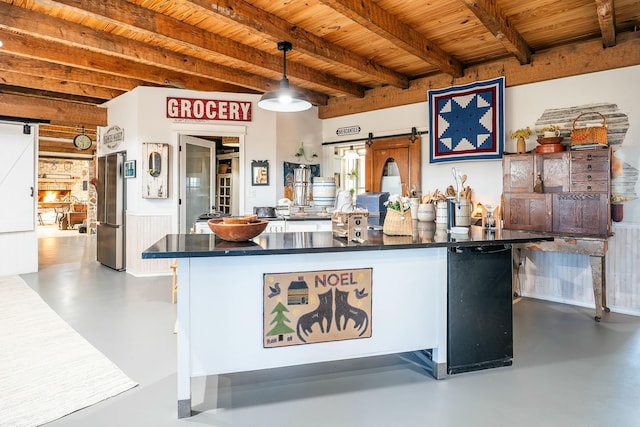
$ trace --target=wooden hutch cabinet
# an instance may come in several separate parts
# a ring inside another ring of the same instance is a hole
[[[507,155],[503,157],[504,228],[550,232],[564,234],[609,236],[611,232],[610,205],[610,178],[611,148],[564,151],[556,153],[535,153]]]

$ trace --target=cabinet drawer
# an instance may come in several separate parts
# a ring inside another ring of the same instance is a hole
[[[573,161],[571,165],[571,170],[572,174],[586,172],[584,173],[597,172],[609,172],[609,163],[606,159],[603,161]]]
[[[596,162],[601,162],[608,163],[609,159],[609,149],[595,149],[593,150],[579,150],[571,151],[571,162],[577,161]]]
[[[600,192],[605,193],[609,191],[609,181],[599,181],[573,182],[572,180],[571,187],[571,192]]]
[[[587,172],[571,173],[571,179],[572,183],[575,182],[592,182],[601,181],[605,182],[609,180],[608,179],[609,174],[605,171],[606,172]]]

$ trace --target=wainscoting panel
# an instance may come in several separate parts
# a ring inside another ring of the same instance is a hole
[[[524,296],[581,306],[594,307],[592,275],[588,256],[573,254],[524,250],[522,254],[524,263],[519,272],[519,293]],[[640,269],[637,265],[640,261],[640,225],[615,223],[613,227],[614,235],[609,240],[609,248],[606,258],[606,290],[607,305],[616,312],[640,316]]]
[[[608,304],[617,311],[630,314],[640,315],[640,224],[614,224],[613,230],[615,234],[609,241],[610,246],[607,256],[607,268]]]
[[[172,233],[171,223],[172,219],[172,215],[152,214],[139,214],[127,212],[126,217],[127,236],[126,243],[126,269],[127,273],[137,276],[146,276],[167,275],[171,274],[170,264],[174,261],[171,259],[141,259],[142,252],[167,234]]]

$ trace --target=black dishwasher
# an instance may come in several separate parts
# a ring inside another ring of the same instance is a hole
[[[447,347],[448,373],[453,374],[503,366],[511,366],[513,357],[512,294],[512,266],[510,245],[488,245],[490,246],[452,247],[448,249],[448,310]]]

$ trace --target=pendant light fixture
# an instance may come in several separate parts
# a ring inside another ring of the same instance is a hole
[[[282,41],[278,43],[278,50],[283,52],[283,76],[280,82],[280,86],[278,90],[265,93],[258,103],[259,107],[270,111],[281,112],[297,112],[306,110],[311,108],[311,104],[302,93],[292,90],[289,85],[289,81],[286,75],[286,53],[292,50],[292,44],[286,41]]]
[[[355,151],[353,146],[349,146],[351,147],[347,150],[345,150],[343,158],[346,160],[354,160],[359,158],[359,156],[356,150]]]

